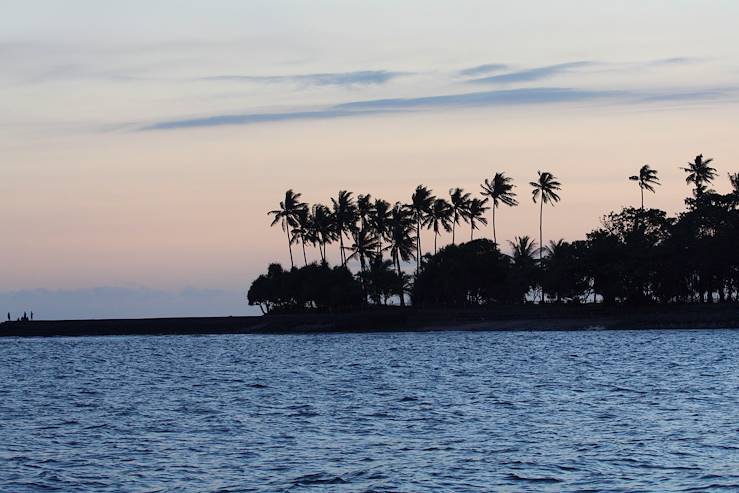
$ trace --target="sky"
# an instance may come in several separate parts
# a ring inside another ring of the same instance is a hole
[[[646,197],[647,205],[678,213],[689,190],[679,169],[700,152],[714,159],[720,174],[714,188],[728,191],[727,173],[739,169],[739,29],[739,3],[733,0],[509,1],[364,0],[136,1],[0,1],[0,313],[34,311],[37,318],[83,318],[252,314],[244,298],[250,282],[272,261],[290,265],[284,232],[270,226],[266,212],[275,208],[289,187],[303,194],[304,201],[326,203],[342,189],[407,202],[416,185],[425,184],[441,197],[457,186],[478,194],[482,180],[501,170],[518,184],[520,207],[501,209],[496,216],[499,240],[538,233],[538,208],[531,202],[528,184],[540,169],[553,172],[563,184],[562,202],[544,211],[544,239],[581,239],[610,210],[639,203],[639,189],[626,179],[647,162],[658,170],[663,186]],[[477,234],[492,236],[488,227]]]

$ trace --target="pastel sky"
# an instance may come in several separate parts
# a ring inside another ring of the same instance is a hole
[[[739,168],[739,3],[733,0],[509,1],[366,0],[134,1],[2,1],[0,38],[0,312],[31,310],[43,318],[243,314],[254,312],[243,300],[250,281],[274,261],[289,263],[284,235],[266,216],[289,187],[303,193],[304,200],[326,202],[341,189],[404,201],[419,183],[442,195],[457,185],[477,194],[481,180],[503,170],[516,180],[521,205],[498,214],[498,238],[537,234],[538,216],[526,185],[540,169],[552,171],[563,183],[562,203],[545,211],[545,238],[581,238],[609,210],[638,203],[638,189],[626,178],[647,162],[659,171],[663,185],[647,204],[675,213],[689,191],[679,167],[700,152],[714,158],[721,175],[715,188],[728,189],[727,172]]]

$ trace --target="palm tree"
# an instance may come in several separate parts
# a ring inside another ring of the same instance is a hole
[[[526,235],[521,237],[515,237],[513,241],[509,241],[512,251],[511,257],[513,260],[514,264],[521,265],[525,264],[528,265],[533,265],[535,261],[534,259],[534,255],[537,249],[536,243],[531,240],[529,236]]]
[[[729,174],[729,175],[730,182],[732,186],[734,194],[739,194],[739,173]]]
[[[659,179],[657,176],[657,171],[651,168],[649,164],[646,164],[641,167],[638,175],[629,176],[629,180],[638,182],[641,193],[641,210],[644,211],[644,191],[645,189],[653,193],[655,193],[654,185],[660,185]]]
[[[342,267],[346,264],[346,258],[344,250],[343,239],[344,234],[348,234],[356,227],[357,215],[357,207],[351,192],[340,190],[336,199],[332,198],[333,210],[334,228],[339,240],[339,248]]]
[[[686,183],[693,183],[695,187],[694,192],[695,198],[701,195],[706,191],[707,185],[711,183],[717,174],[716,169],[710,166],[713,160],[712,158],[704,159],[702,153],[695,158],[694,162],[689,162],[687,167],[681,169],[687,173]]]
[[[497,240],[495,218],[495,212],[500,203],[509,206],[514,206],[518,205],[515,192],[513,190],[514,186],[510,177],[505,176],[505,173],[496,172],[491,182],[487,178],[482,185],[482,195],[486,196],[492,200],[492,216],[493,238],[497,245]]]
[[[364,229],[367,225],[367,222],[372,212],[373,205],[371,201],[371,195],[369,194],[365,195],[361,194],[357,196],[357,216],[360,223],[360,227]]]
[[[312,209],[311,234],[315,241],[318,245],[321,256],[322,262],[326,264],[326,245],[330,243],[335,239],[334,222],[333,216],[331,210],[326,206],[322,204],[315,204]]]
[[[466,222],[466,210],[469,206],[470,200],[470,194],[463,191],[465,190],[458,187],[449,191],[452,210],[452,243],[455,244],[455,226],[460,223],[460,219],[464,219]]]
[[[414,193],[412,194],[410,206],[415,223],[416,243],[416,259],[417,263],[416,270],[417,274],[419,270],[421,254],[421,243],[420,234],[422,222],[424,222],[426,216],[432,205],[435,198],[432,194],[431,190],[422,185],[418,185]]]
[[[479,222],[483,225],[487,225],[487,219],[485,218],[485,214],[490,207],[486,206],[488,198],[483,199],[473,198],[470,202],[468,207],[465,212],[467,220],[470,224],[471,228],[470,242],[473,240],[473,233],[475,229],[478,229],[477,223]]]
[[[287,236],[291,263],[291,268],[294,267],[294,263],[291,246],[292,240],[290,230],[297,225],[297,216],[300,210],[308,208],[306,204],[300,201],[301,194],[290,189],[286,191],[284,200],[279,203],[279,208],[268,212],[268,215],[274,216],[271,226],[273,226],[279,222],[283,231],[285,231]]]
[[[508,242],[512,251],[510,256],[513,262],[514,269],[512,273],[511,283],[515,291],[520,295],[523,301],[526,295],[531,289],[536,272],[536,261],[535,256],[537,249],[537,244],[528,236],[515,237],[513,241]]]
[[[382,240],[387,236],[390,222],[391,210],[391,204],[383,199],[376,199],[370,211],[368,222],[378,240],[378,253],[382,252]]]
[[[561,184],[552,173],[546,171],[544,172],[538,171],[538,180],[530,182],[532,188],[532,198],[535,204],[539,199],[540,203],[540,239],[539,244],[543,246],[543,204],[548,203],[553,205],[561,199],[557,193],[561,188]],[[541,264],[542,258],[542,248],[539,251],[539,261]],[[543,290],[540,297],[543,303]]]
[[[352,232],[353,244],[349,247],[345,247],[352,253],[347,257],[347,261],[357,257],[360,262],[361,271],[363,274],[366,270],[366,259],[372,260],[377,254],[377,247],[379,242],[373,232],[367,228],[361,228]]]
[[[393,262],[396,268],[399,279],[404,279],[400,262],[412,260],[414,257],[415,243],[416,239],[413,235],[414,227],[414,221],[412,212],[405,206],[397,202],[391,211],[387,238],[388,244],[384,249],[390,251]],[[401,306],[405,306],[404,295],[404,286],[401,282],[398,291]]]
[[[291,231],[292,237],[292,243],[301,243],[304,259],[304,265],[307,266],[307,259],[305,247],[306,241],[310,241],[310,231],[311,215],[307,207],[296,210],[295,223]]]
[[[437,254],[437,239],[442,228],[446,231],[451,231],[452,227],[452,205],[443,198],[436,198],[433,202],[425,218],[423,226],[434,231],[434,254]]]

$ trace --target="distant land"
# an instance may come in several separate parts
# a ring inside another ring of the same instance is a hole
[[[570,305],[531,305],[522,306],[497,306],[490,308],[451,309],[409,308],[390,307],[343,313],[274,314],[248,317],[217,317],[32,321],[21,322],[13,321],[0,324],[0,337],[96,336],[119,335],[196,335],[219,334],[288,334],[457,330],[468,331],[521,330],[588,330],[601,329],[622,330],[645,329],[694,329],[739,328],[739,304],[701,304],[642,306]]]

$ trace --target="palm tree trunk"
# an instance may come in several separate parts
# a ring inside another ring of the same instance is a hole
[[[341,266],[345,266],[346,262],[345,257],[343,242],[343,233],[341,230],[339,235],[340,251],[340,256]]]
[[[420,222],[420,213],[417,219],[417,226],[416,230],[417,236],[416,240],[417,250],[417,254],[416,261],[417,259],[416,274],[420,273],[419,272],[420,264],[421,251],[420,228],[421,227]]]
[[[471,220],[470,222],[471,232],[470,237],[470,241],[473,241],[474,224],[474,220]]]
[[[493,239],[495,244],[497,245],[497,239],[495,221],[495,212],[496,208],[494,203],[493,205],[492,210],[492,217],[493,235]]]
[[[435,231],[434,240],[434,253],[436,256],[437,250],[437,245],[438,231]]]
[[[301,235],[302,251],[303,249],[304,263],[306,267],[307,265],[307,259],[305,247],[305,241],[303,237]]]
[[[642,213],[644,210],[644,189],[640,187],[641,193],[641,205]]]
[[[456,211],[453,218],[452,232],[453,236],[453,245],[455,245],[455,228],[457,220],[457,216]]]
[[[543,246],[543,199],[540,202],[540,232],[539,255],[539,268],[541,269],[542,262]],[[543,304],[543,286],[541,286],[540,301]]]
[[[401,270],[399,257],[396,254],[395,258],[398,277],[399,286],[399,290],[398,292],[400,300],[400,306],[403,307],[405,306],[402,271]]]
[[[286,227],[285,229],[288,241],[289,252],[290,254],[291,268],[294,268],[294,264],[291,246],[291,239],[289,229]]]

